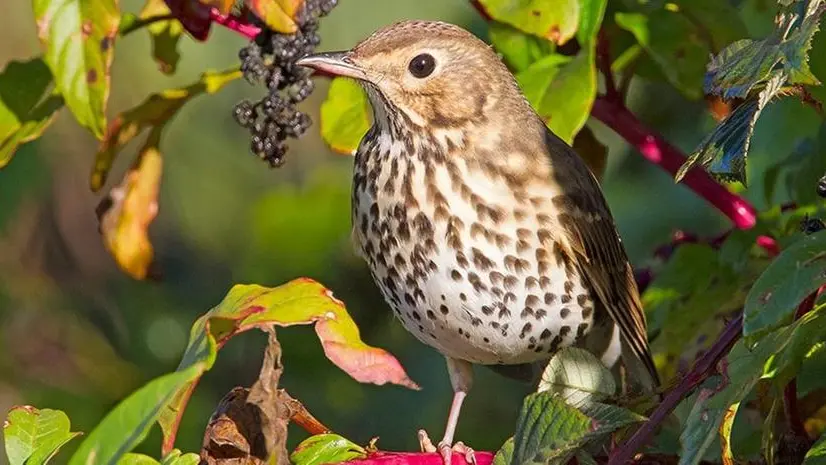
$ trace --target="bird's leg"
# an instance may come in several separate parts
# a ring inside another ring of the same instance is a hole
[[[473,383],[473,376],[472,365],[468,362],[446,357],[448,371],[454,393],[445,431],[442,441],[435,447],[424,430],[419,430],[419,440],[422,450],[426,452],[439,452],[443,459],[445,465],[451,465],[451,456],[454,451],[464,455],[467,462],[476,465],[474,450],[459,442],[453,444],[454,436],[463,402]]]

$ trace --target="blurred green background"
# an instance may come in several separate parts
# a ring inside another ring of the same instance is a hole
[[[362,330],[363,340],[396,354],[423,391],[360,385],[326,361],[311,328],[280,329],[286,371],[281,383],[327,425],[361,444],[378,435],[381,449],[415,449],[417,428],[423,427],[440,438],[452,394],[442,357],[410,337],[394,319],[371,281],[365,265],[352,254],[349,236],[349,192],[352,158],[333,153],[321,142],[316,125],[302,141],[292,143],[285,167],[273,171],[248,152],[249,136],[231,117],[233,104],[245,97],[256,99],[264,90],[238,80],[216,95],[200,97],[185,106],[165,132],[162,148],[166,162],[158,216],[150,231],[163,277],[160,283],[137,282],[118,271],[101,244],[94,210],[100,198],[89,191],[88,179],[97,144],[64,110],[42,139],[22,147],[9,166],[0,172],[0,411],[21,403],[67,411],[76,430],[89,432],[108,409],[147,380],[176,368],[193,320],[219,301],[234,283],[276,285],[299,276],[309,276],[327,285],[345,302]],[[726,220],[660,169],[647,163],[611,132],[591,120],[596,136],[610,147],[604,187],[634,265],[645,266],[653,250],[679,228],[707,235],[727,227]],[[238,63],[237,52],[245,40],[228,31],[215,27],[208,42],[181,41],[182,60],[175,77],[163,76],[150,58],[148,35],[139,31],[116,43],[109,116],[140,103],[149,93],[192,82],[206,69],[224,69]],[[348,48],[375,29],[395,20],[417,18],[451,20],[484,36],[486,26],[466,0],[344,0],[322,24],[322,50]],[[200,383],[184,419],[177,446],[186,451],[198,451],[205,424],[216,403],[232,386],[252,384],[260,366],[265,335],[253,331],[233,340],[221,351],[215,368]],[[496,450],[513,429],[520,400],[528,388],[481,369],[460,421],[458,437],[478,450]],[[630,107],[680,148],[690,151],[715,124],[701,102],[688,102],[665,83],[636,80],[631,88]],[[750,178],[755,179],[769,159],[789,152],[800,137],[814,134],[820,121],[814,111],[794,100],[772,105],[760,121],[750,156]],[[30,2],[7,2],[0,32],[0,63],[39,54]],[[742,1],[742,14],[752,35],[765,34],[773,16],[769,1]],[[327,85],[322,80],[304,108],[316,119]],[[116,183],[137,149],[132,147],[120,156],[109,184]],[[157,431],[139,449],[155,454],[159,447]],[[139,11],[141,2],[132,0],[121,3],[122,11]],[[758,186],[745,194],[762,208]],[[292,445],[303,437],[297,430],[291,437]]]

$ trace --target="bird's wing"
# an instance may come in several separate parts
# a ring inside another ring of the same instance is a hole
[[[631,349],[648,371],[655,386],[659,386],[659,378],[649,350],[647,339],[646,321],[632,269],[617,231],[612,216],[597,180],[584,162],[569,145],[548,131],[547,146],[551,161],[553,175],[563,188],[563,194],[552,200],[559,211],[558,221],[563,232],[557,243],[573,263],[577,264],[609,315],[616,323]]]

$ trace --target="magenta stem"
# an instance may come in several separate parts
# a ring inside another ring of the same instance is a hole
[[[255,26],[230,15],[225,15],[215,8],[211,8],[209,16],[211,21],[227,28],[251,40],[255,38],[261,31],[260,27]]]
[[[620,102],[611,101],[600,95],[594,103],[591,114],[617,133],[638,150],[645,158],[674,176],[686,160],[682,152],[653,131],[644,126],[634,114]],[[732,193],[713,179],[702,169],[695,167],[688,172],[683,181],[688,187],[712,204],[732,221],[738,229],[749,229],[756,224],[756,210],[748,201],[737,195]]]

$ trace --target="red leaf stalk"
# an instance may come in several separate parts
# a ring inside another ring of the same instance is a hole
[[[443,465],[443,461],[441,457],[438,453],[418,453],[396,452],[378,452],[369,454],[367,458],[348,461],[347,465]],[[494,454],[490,452],[482,452],[476,451],[475,456],[477,465],[491,465],[493,460]],[[452,465],[470,465],[465,459],[464,455],[457,453],[453,453],[451,460]]]
[[[251,40],[255,38],[260,33],[261,29],[257,26],[251,24],[239,18],[229,15],[225,15],[221,13],[215,8],[210,8],[210,19],[214,22],[240,34],[241,35]]]

